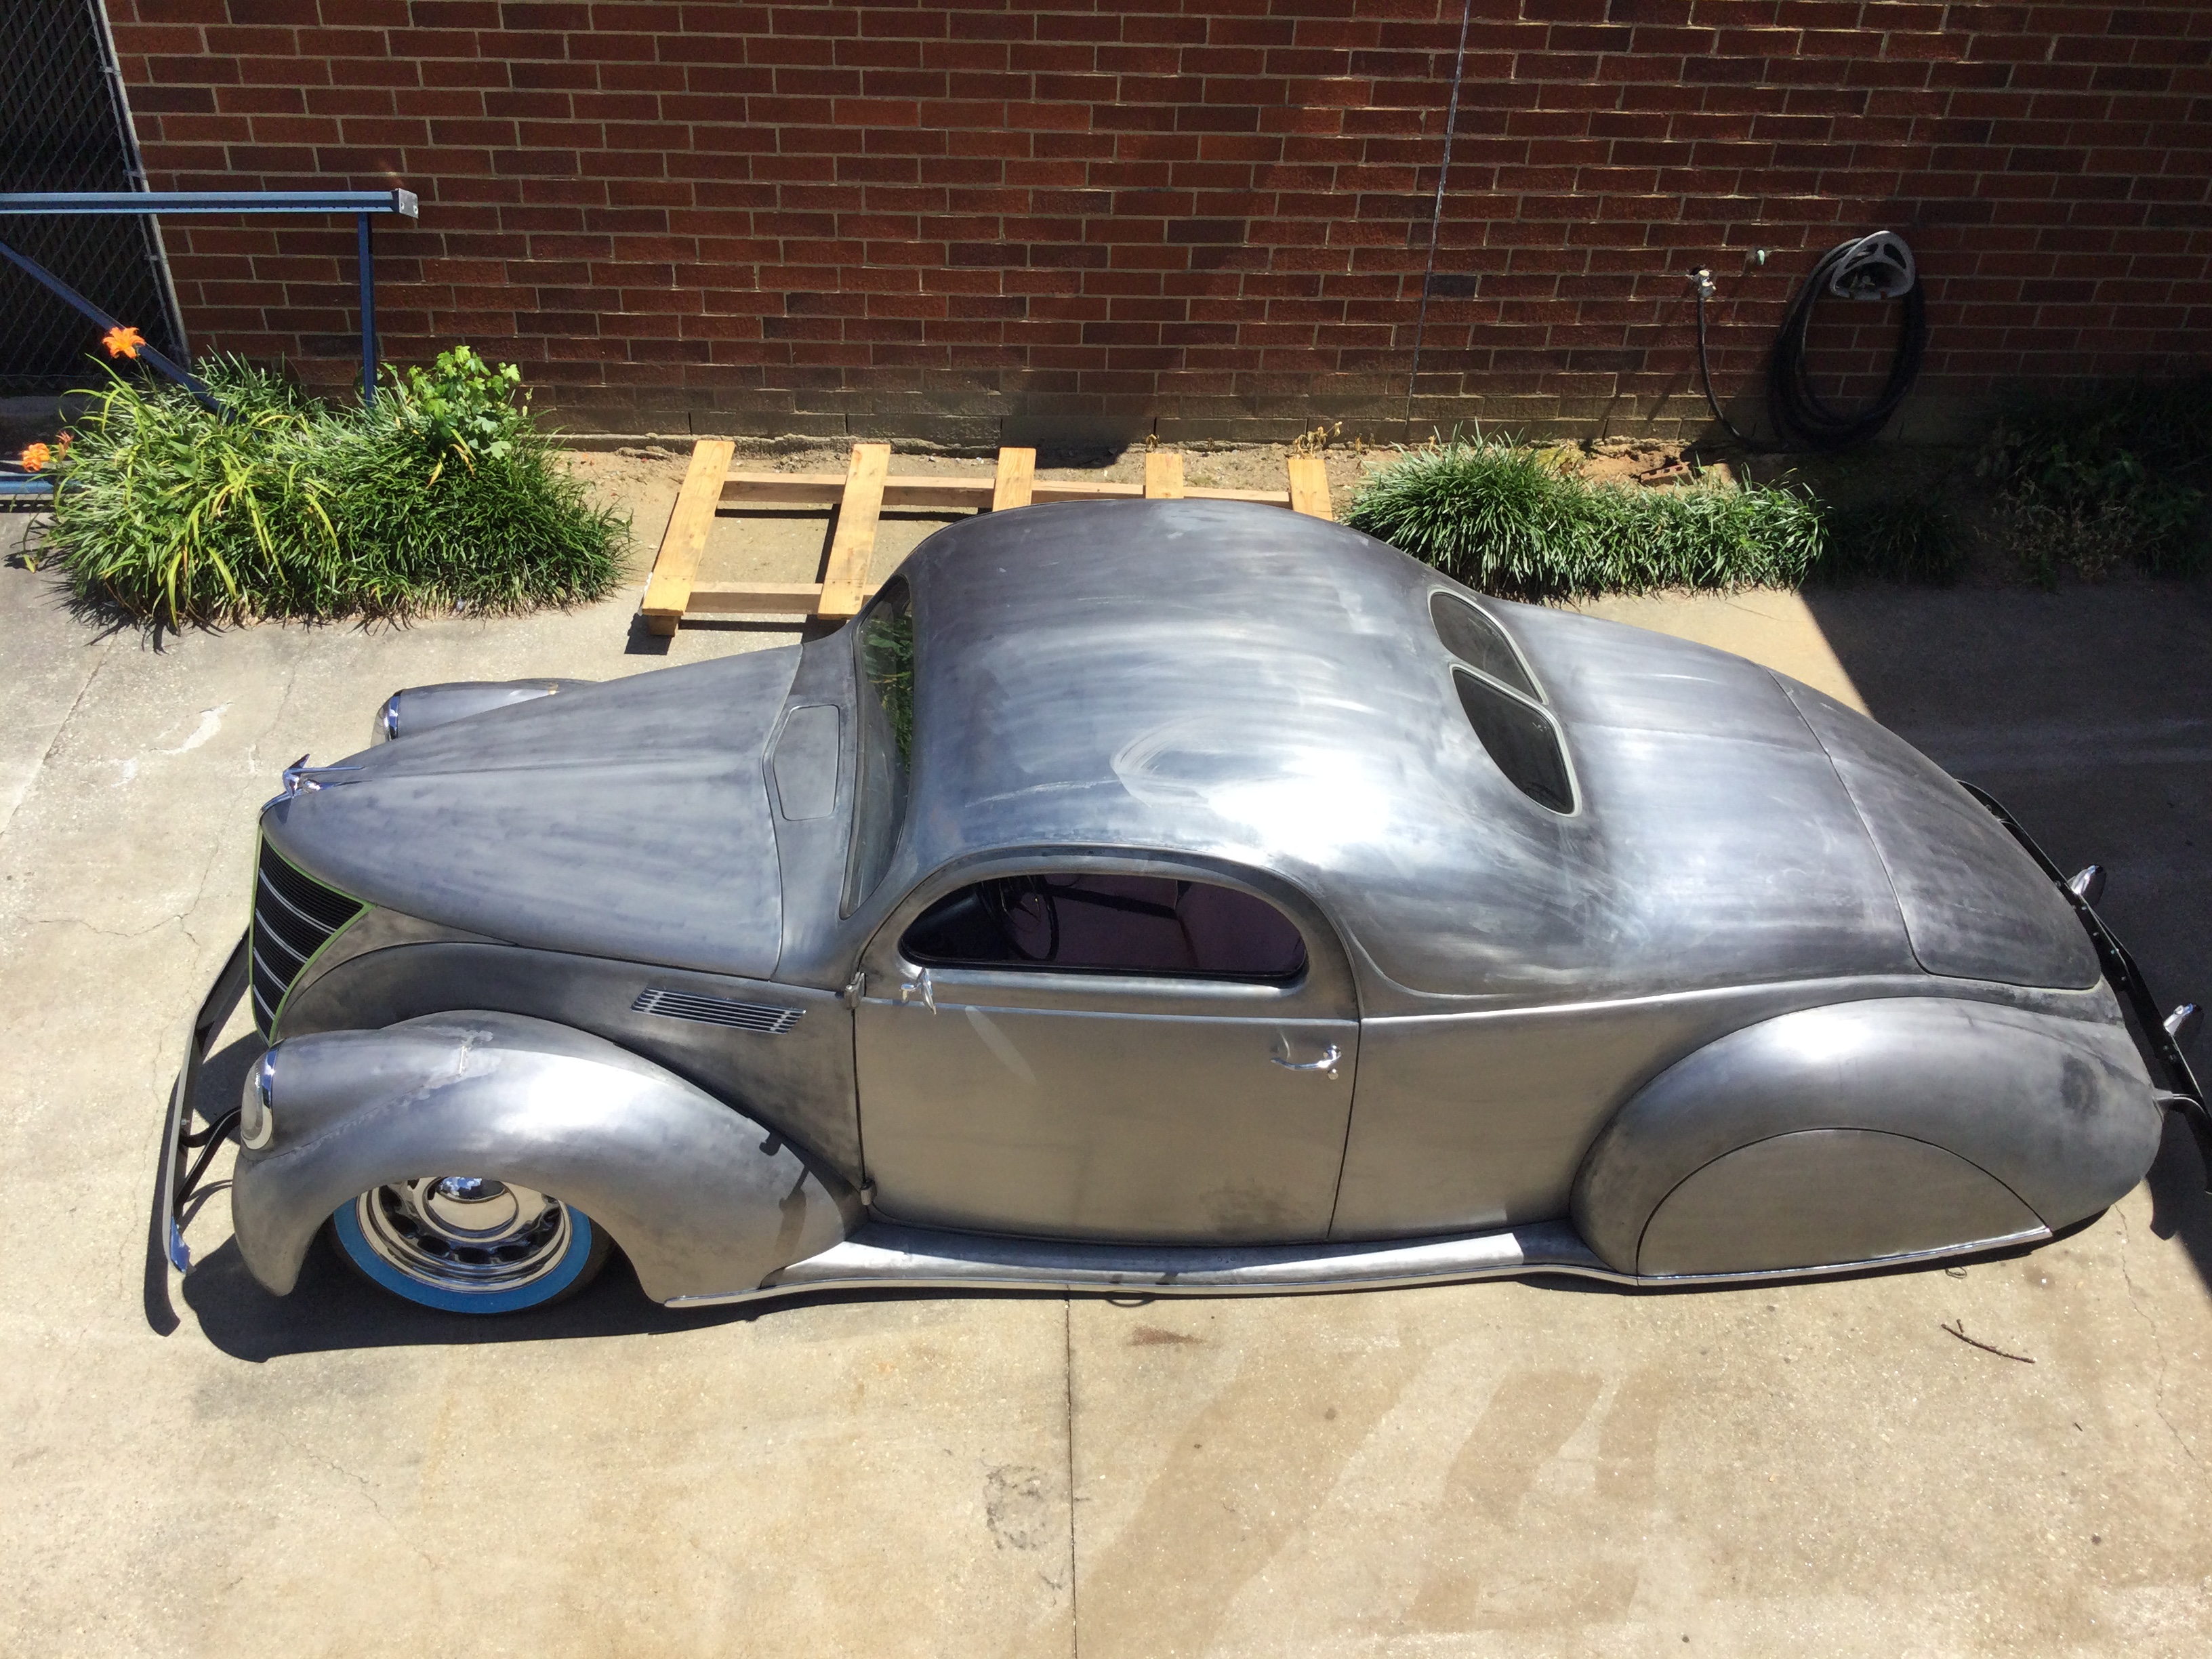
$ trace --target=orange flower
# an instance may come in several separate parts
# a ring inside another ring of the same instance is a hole
[[[40,471],[52,459],[52,450],[44,442],[33,442],[21,453],[20,463],[27,472]]]
[[[108,331],[102,338],[102,343],[112,356],[136,358],[138,355],[138,348],[145,343],[144,337],[133,325],[119,325]]]

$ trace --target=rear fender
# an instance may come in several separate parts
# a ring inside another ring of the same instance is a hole
[[[443,1012],[379,1030],[332,1031],[282,1042],[247,1084],[241,1126],[241,1149],[231,1189],[234,1233],[249,1270],[270,1291],[289,1293],[316,1231],[339,1205],[383,1183],[449,1173],[491,1176],[548,1192],[582,1211],[623,1247],[647,1294],[658,1301],[750,1289],[773,1271],[840,1243],[861,1216],[858,1196],[839,1175],[778,1134],[660,1067],[600,1038],[549,1022],[501,1012]]]
[[[1610,1121],[1587,1154],[1573,1190],[1573,1219],[1586,1242],[1612,1267],[1645,1273],[1713,1273],[1828,1265],[1964,1245],[2002,1231],[2062,1228],[2110,1206],[2140,1181],[2156,1154],[2163,1121],[2142,1061],[2123,1024],[2075,1020],[1959,998],[1869,1000],[1796,1012],[1749,1025],[1697,1050],[1652,1079]]]

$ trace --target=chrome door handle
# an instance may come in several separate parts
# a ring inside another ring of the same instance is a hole
[[[1335,1078],[1341,1052],[1337,1045],[1330,1043],[1321,1057],[1311,1062],[1296,1062],[1280,1055],[1270,1054],[1271,1062],[1283,1068],[1297,1072],[1324,1072],[1332,1079]]]

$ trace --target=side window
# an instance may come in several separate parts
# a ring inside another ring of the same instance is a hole
[[[1297,927],[1271,904],[1252,895],[1216,884],[1160,878],[1073,873],[998,878],[963,888],[936,902],[910,926],[900,947],[908,959],[931,966],[980,966],[1270,981],[1294,979],[1307,965],[1304,941]]]

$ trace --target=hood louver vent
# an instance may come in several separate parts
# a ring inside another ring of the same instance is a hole
[[[283,860],[264,839],[260,852],[252,927],[252,996],[256,1027],[265,1039],[271,1036],[277,1010],[307,963],[334,936],[367,907],[306,875]]]
[[[772,1035],[783,1034],[797,1023],[804,1011],[798,1008],[750,1003],[656,988],[641,992],[632,1005],[632,1011]]]

